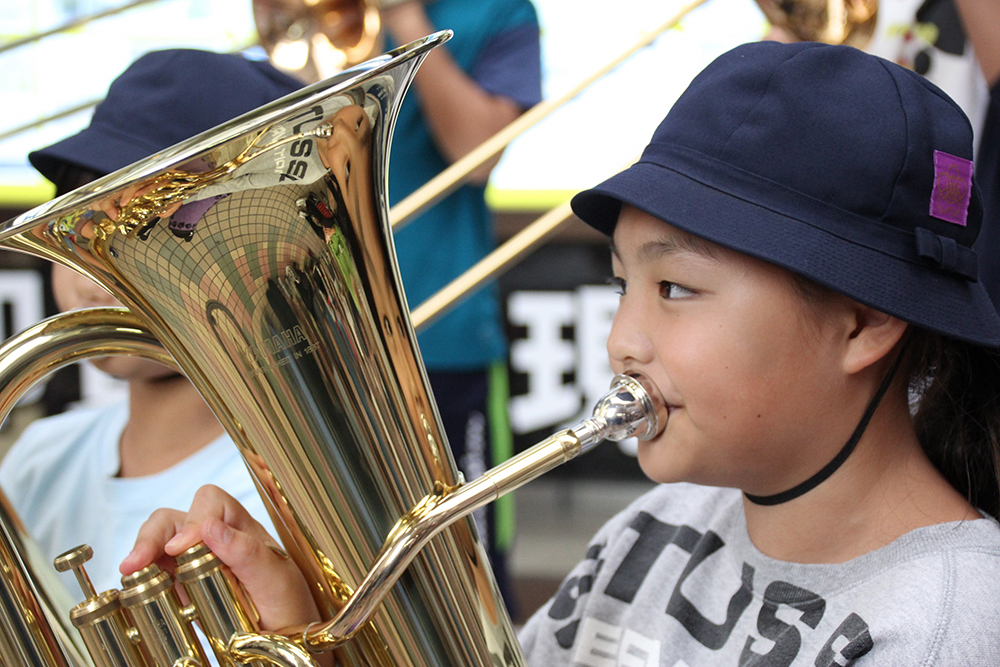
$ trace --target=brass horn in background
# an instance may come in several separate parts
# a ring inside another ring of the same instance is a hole
[[[306,83],[314,83],[373,57],[384,50],[384,36],[382,32],[379,4],[376,0],[250,0],[258,41],[244,45],[239,50],[261,44],[273,65]],[[119,6],[80,16],[61,25],[0,44],[0,53],[16,49],[49,37],[79,29],[87,24],[168,0],[130,0]],[[46,124],[84,111],[100,104],[102,97],[96,97],[12,128],[0,128],[0,140],[5,140]]]
[[[554,436],[466,485],[455,467],[426,378],[397,270],[386,204],[386,158],[398,104],[424,54],[450,37],[445,31],[395,50],[193,138],[0,225],[0,246],[48,259],[84,273],[117,297],[128,309],[98,309],[55,316],[0,349],[0,410],[9,408],[30,381],[71,360],[125,351],[167,361],[156,339],[201,392],[235,442],[258,485],[283,544],[309,581],[325,622],[279,635],[260,635],[217,559],[198,548],[179,557],[177,574],[194,605],[181,610],[166,574],[153,566],[123,579],[123,591],[94,591],[82,567],[88,548],[74,548],[56,560],[59,570],[75,570],[88,598],[69,612],[93,660],[60,638],[75,630],[63,628],[19,542],[16,519],[2,527],[13,552],[0,571],[0,617],[0,654],[7,663],[37,667],[125,667],[205,665],[203,650],[190,636],[189,621],[197,615],[221,664],[250,660],[297,666],[311,664],[310,651],[336,650],[339,665],[522,666],[523,659],[470,512],[601,441],[657,432],[657,410],[638,380],[620,376],[593,418]],[[197,223],[180,226],[171,218],[180,206],[211,203]]]
[[[374,0],[251,0],[259,40],[273,64],[307,82],[313,82],[380,53],[384,44],[378,3]],[[864,47],[872,37],[877,17],[878,0],[754,0],[767,19],[796,39]],[[470,172],[502,150],[511,141],[550,112],[567,101],[667,30],[675,26],[681,18],[705,0],[699,0],[684,7],[673,18],[654,30],[645,33],[631,46],[557,101],[544,101],[530,111],[530,122],[522,117],[400,203],[393,219],[401,225],[459,185]],[[82,16],[63,25],[0,44],[0,53],[21,47],[50,36],[77,29],[82,25],[164,0],[131,0],[121,6]],[[0,141],[40,126],[83,111],[99,103],[101,99],[95,99],[13,128],[0,130]]]
[[[832,2],[828,0],[754,0],[773,26],[787,32],[789,36],[799,41],[814,41],[865,48],[873,36],[877,18],[878,0],[837,0]]]
[[[260,42],[275,66],[307,82],[315,82],[328,77],[344,69],[360,63],[381,52],[384,46],[378,3],[374,0],[252,0],[253,15]]]

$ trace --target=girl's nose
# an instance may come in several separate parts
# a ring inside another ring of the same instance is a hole
[[[653,358],[653,345],[645,330],[642,314],[640,309],[630,305],[627,298],[622,298],[613,320],[612,326],[607,343],[607,349],[612,368],[619,372],[650,362]]]
[[[360,133],[364,124],[365,118],[365,112],[363,108],[359,106],[353,106],[342,109],[338,114],[334,129],[335,133],[340,132],[344,132],[352,135]]]

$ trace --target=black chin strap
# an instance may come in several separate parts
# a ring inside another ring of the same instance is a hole
[[[831,476],[846,460],[853,451],[866,429],[874,413],[890,385],[901,363],[909,343],[908,335],[897,357],[868,405],[866,410],[849,440],[833,459],[818,472],[800,484],[783,492],[766,496],[758,496],[747,493],[744,494],[747,499],[757,505],[769,506],[785,503],[802,495],[813,489]]]

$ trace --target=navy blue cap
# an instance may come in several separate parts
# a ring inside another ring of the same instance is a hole
[[[89,126],[78,133],[52,145],[28,154],[30,163],[49,180],[54,180],[61,164],[68,162],[102,174],[108,174],[301,88],[303,84],[264,61],[253,61],[237,54],[224,54],[192,49],[171,49],[147,53],[138,59],[111,83],[105,98],[95,109]]]
[[[660,124],[638,163],[572,200],[573,210],[582,220],[611,235],[624,202],[697,236],[785,268],[854,299],[924,328],[981,345],[1000,346],[1000,320],[978,276],[978,259],[972,248],[983,220],[982,199],[972,176],[973,132],[966,115],[941,91],[916,73],[851,47],[806,43],[759,42],[740,46],[719,57],[697,76]]]

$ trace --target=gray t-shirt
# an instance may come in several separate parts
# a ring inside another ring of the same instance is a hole
[[[1000,666],[1000,525],[989,519],[941,524],[912,531],[889,545],[843,564],[797,564],[770,559],[753,546],[747,532],[739,491],[677,484],[656,487],[606,524],[591,542],[584,560],[575,567],[558,592],[526,625],[520,637],[530,666],[572,665],[592,667],[699,667],[721,665],[820,667],[844,666]]]

